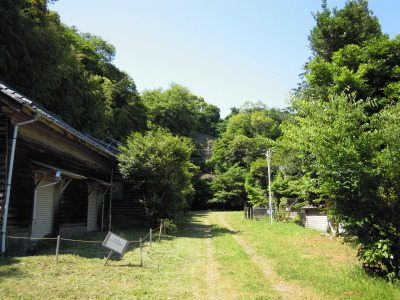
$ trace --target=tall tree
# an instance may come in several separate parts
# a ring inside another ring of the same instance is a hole
[[[400,172],[396,151],[398,138],[387,132],[398,126],[399,72],[399,40],[391,40],[381,33],[379,22],[368,9],[368,2],[364,0],[347,1],[343,10],[334,9],[332,14],[323,0],[323,11],[314,15],[317,23],[310,36],[310,43],[315,56],[306,64],[305,80],[293,101],[297,119],[285,127],[284,144],[289,145],[297,151],[299,170],[297,180],[308,195],[310,200],[324,200],[331,217],[343,226],[349,235],[356,237],[360,245],[359,256],[366,266],[385,273],[390,280],[399,276],[400,246],[400,224],[395,212],[399,209],[398,177]]]
[[[216,171],[216,178],[213,187],[215,192],[215,196],[212,202],[225,203],[231,202],[237,207],[239,203],[242,204],[249,201],[253,204],[261,204],[265,203],[265,197],[266,181],[267,175],[265,165],[265,151],[276,144],[276,139],[281,136],[281,132],[280,125],[282,121],[288,118],[288,113],[277,109],[268,109],[261,103],[248,103],[241,108],[224,121],[223,131],[213,145],[213,153],[210,163],[213,164]],[[233,192],[229,192],[231,188]]]
[[[217,172],[217,175],[211,186],[214,193],[214,197],[208,202],[219,208],[230,209],[239,209],[243,208],[243,204],[247,201],[247,196],[245,187],[246,169],[237,165],[232,165],[226,172],[220,173]]]
[[[382,35],[380,24],[378,20],[369,9],[367,0],[348,0],[344,8],[340,9],[335,8],[331,11],[327,6],[327,0],[322,0],[322,11],[313,14],[316,24],[309,37],[310,45],[316,57],[320,57],[327,61],[331,60],[333,53],[347,45],[353,44],[360,45],[366,41],[381,37]]]
[[[393,278],[399,275],[400,251],[400,223],[397,213],[400,206],[400,165],[398,159],[398,136],[391,131],[399,125],[399,105],[385,108],[371,117],[367,112],[371,103],[364,101],[356,101],[354,95],[332,96],[329,102],[298,100],[297,104],[298,112],[295,123],[286,126],[284,138],[289,141],[297,150],[299,156],[309,157],[300,166],[310,174],[314,174],[321,195],[325,196],[328,212],[332,218],[342,225],[350,236],[356,237],[361,245],[359,249],[359,256],[368,267],[381,268],[389,277]]]
[[[153,128],[153,130],[145,133],[133,133],[128,137],[126,146],[121,146],[121,152],[118,157],[120,171],[123,176],[131,185],[136,194],[145,206],[148,216],[154,220],[162,218],[174,218],[185,209],[189,209],[193,197],[194,191],[191,183],[191,179],[196,168],[190,161],[190,157],[194,147],[190,139],[173,135],[166,128]]]
[[[375,107],[368,108],[372,112],[378,111],[385,106],[399,100],[399,86],[400,73],[399,69],[400,59],[400,39],[391,40],[384,38],[370,41],[361,46],[359,45],[348,45],[333,54],[331,61],[326,61],[320,58],[315,58],[307,64],[306,71],[306,81],[301,92],[307,97],[327,101],[330,94],[352,93],[356,93],[356,99],[373,99],[376,103]]]
[[[169,129],[173,134],[177,134],[183,136],[191,137],[198,126],[199,116],[200,118],[199,106],[205,99],[192,94],[188,89],[177,84],[171,84],[170,88],[165,91],[161,89],[149,90],[143,92],[142,98],[145,104],[149,109],[150,121],[155,124]]]
[[[60,25],[59,16],[55,13],[48,11],[47,6],[48,1],[44,0],[31,1],[27,0],[5,0],[0,2],[0,46],[0,79],[6,82],[20,91],[35,99],[43,99],[48,95],[47,91],[59,85],[60,74],[58,71],[58,66],[65,56],[66,52],[65,43],[60,37],[62,34],[62,29]]]
[[[113,46],[99,37],[91,34],[80,33],[76,28],[69,28],[61,23],[58,14],[47,9],[48,0],[19,0],[13,1],[5,0],[0,2],[0,70],[0,79],[60,116],[67,122],[78,129],[95,135],[100,138],[109,135],[115,138],[122,139],[132,130],[141,130],[145,128],[146,121],[143,117],[143,106],[137,92],[136,87],[132,79],[113,65],[112,61],[115,55],[115,50]]]
[[[220,121],[220,110],[217,106],[204,102],[204,104],[202,104],[200,108],[199,125],[197,129],[197,131],[214,136],[216,136],[217,132],[217,128]]]

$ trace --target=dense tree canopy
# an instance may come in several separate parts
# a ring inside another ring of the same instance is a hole
[[[314,182],[314,189],[319,189],[320,199],[325,199],[329,214],[336,222],[341,224],[351,236],[356,236],[361,244],[359,255],[369,266],[377,267],[383,265],[390,276],[398,276],[400,257],[399,253],[400,240],[398,211],[400,207],[400,165],[398,159],[399,136],[393,132],[398,131],[399,121],[399,105],[386,107],[371,117],[367,112],[370,105],[364,101],[356,101],[354,95],[333,96],[328,102],[298,100],[297,105],[299,112],[296,118],[296,122],[286,126],[284,138],[295,148],[299,155],[309,159],[304,159],[301,168],[307,170],[308,180]]]
[[[399,91],[399,39],[391,40],[381,33],[379,22],[368,9],[368,2],[363,0],[347,1],[343,9],[334,9],[332,14],[323,0],[323,11],[314,15],[317,24],[311,32],[310,41],[314,55],[305,67],[305,80],[293,99],[293,106],[296,112],[295,120],[285,125],[283,138],[280,142],[282,153],[297,153],[296,159],[289,155],[285,163],[293,176],[289,177],[288,192],[303,195],[306,200],[325,203],[327,211],[334,222],[341,225],[349,236],[356,237],[360,244],[359,256],[367,267],[380,271],[392,279],[399,276],[400,250],[400,225],[397,213],[400,207],[399,181],[400,171],[398,160],[398,121],[400,116],[398,107]]]
[[[370,108],[371,112],[377,111],[388,104],[397,102],[399,98],[400,60],[400,39],[390,40],[386,38],[382,38],[373,40],[363,45],[347,45],[333,54],[331,60],[327,61],[318,57],[309,62],[306,69],[306,84],[303,91],[307,96],[327,101],[330,94],[340,94],[345,91],[348,93],[356,92],[356,99],[373,99],[376,104],[374,108]]]
[[[290,115],[286,112],[275,109],[268,109],[263,103],[253,103],[247,102],[244,106],[233,113],[225,120],[223,126],[220,127],[223,131],[214,143],[213,150],[213,155],[210,162],[214,167],[216,171],[216,178],[212,187],[215,193],[211,203],[226,203],[227,207],[231,207],[233,205],[237,208],[248,202],[258,206],[266,202],[267,174],[265,163],[265,154],[267,150],[275,145],[275,141],[281,134],[280,123]]]
[[[343,92],[350,93],[354,92],[357,99],[373,99],[376,105],[368,108],[371,113],[379,111],[386,105],[398,101],[399,82],[400,44],[398,39],[390,40],[388,36],[381,32],[379,21],[368,8],[368,2],[364,0],[347,1],[344,9],[328,9],[325,1],[323,1],[323,11],[314,15],[317,24],[311,32],[309,39],[314,56],[305,66],[305,79],[299,91],[305,97],[327,101],[332,94],[339,95]]]
[[[173,135],[168,130],[161,128],[156,128],[145,133],[133,133],[128,137],[126,146],[121,146],[121,152],[118,157],[120,164],[120,170],[124,178],[129,181],[136,194],[144,205],[148,214],[152,219],[169,218],[174,218],[185,209],[189,209],[193,196],[194,191],[191,183],[191,179],[196,168],[190,161],[190,157],[194,147],[190,139]]]
[[[220,118],[219,114],[219,110],[216,106],[207,104],[202,97],[197,96],[191,93],[190,90],[177,84],[171,84],[170,88],[166,90],[161,89],[149,90],[143,92],[142,98],[145,104],[149,109],[150,121],[155,124],[169,129],[172,133],[184,136],[192,137],[194,133],[199,131],[211,134],[215,134],[215,130]]]
[[[310,45],[314,55],[328,61],[332,58],[333,53],[350,44],[360,45],[365,42],[382,36],[381,27],[377,17],[373,16],[372,12],[368,8],[368,1],[364,0],[357,0],[347,1],[345,7],[342,9],[335,8],[331,11],[327,6],[327,0],[322,0],[322,11],[314,14],[314,18],[317,25],[313,28],[309,37]]]
[[[132,130],[144,130],[146,125],[145,110],[132,79],[125,73],[114,66],[112,62],[115,55],[115,50],[113,46],[99,37],[86,33],[81,33],[75,28],[69,28],[61,23],[58,14],[48,10],[46,0],[20,0],[12,1],[6,0],[0,2],[0,75],[0,79],[28,96],[60,116],[67,122],[78,129],[93,134],[98,137],[110,136],[117,139],[122,139]]]

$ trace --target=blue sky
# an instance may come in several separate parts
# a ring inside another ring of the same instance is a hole
[[[311,55],[307,38],[315,23],[311,13],[320,10],[322,0],[150,0],[59,0],[53,4],[49,5],[49,9],[56,11],[60,14],[61,21],[69,26],[75,26],[82,32],[87,32],[100,36],[116,47],[115,65],[126,72],[134,79],[139,92],[148,89],[162,88],[167,89],[171,83],[177,83],[190,89],[193,94],[203,97],[207,103],[220,107],[222,116],[226,116],[232,107],[240,107],[247,101],[255,102],[260,101],[271,107],[283,108],[287,106],[290,90],[297,86],[302,67]],[[369,7],[380,20],[383,32],[388,33],[393,39],[400,31],[399,0],[369,0]],[[328,0],[328,6],[342,8],[346,0]]]

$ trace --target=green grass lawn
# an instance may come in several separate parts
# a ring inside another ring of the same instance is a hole
[[[240,214],[234,213],[226,216],[229,221],[235,229],[240,230],[248,243],[256,252],[260,256],[269,261],[276,273],[286,280],[296,282],[299,286],[309,288],[322,299],[400,299],[400,286],[390,284],[379,278],[372,278],[365,274],[356,258],[356,249],[343,244],[341,240],[330,237],[323,233],[288,223],[274,223],[270,225],[268,220],[264,219],[259,221],[243,219]]]
[[[55,260],[55,242],[46,250],[41,250],[34,256],[9,257],[0,259],[0,299],[61,299],[122,298],[135,299],[400,299],[400,285],[389,284],[378,278],[371,278],[363,272],[355,257],[356,250],[316,231],[303,228],[293,224],[283,223],[275,223],[271,225],[265,220],[247,220],[242,218],[242,212],[197,212],[188,215],[186,221],[179,224],[179,230],[175,237],[168,236],[159,243],[153,243],[152,250],[147,242],[144,249],[144,267],[139,267],[139,254],[138,243],[131,243],[127,253],[120,259],[116,253],[105,267],[104,263],[109,251],[100,244],[75,242],[62,242],[58,264]],[[147,235],[149,229],[116,231],[114,232],[129,240],[136,241]],[[107,236],[105,232],[86,235],[80,239],[101,241]],[[290,292],[285,292],[285,288],[290,288]]]

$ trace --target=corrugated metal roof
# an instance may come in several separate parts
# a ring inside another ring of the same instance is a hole
[[[6,95],[18,103],[30,109],[34,112],[41,113],[41,116],[44,117],[54,124],[56,124],[61,128],[69,132],[73,135],[86,142],[94,146],[100,150],[110,155],[115,156],[118,152],[118,148],[106,144],[89,135],[78,130],[74,128],[61,119],[61,117],[51,112],[43,107],[37,103],[31,100],[25,96],[9,86],[5,82],[0,81],[0,92]]]

